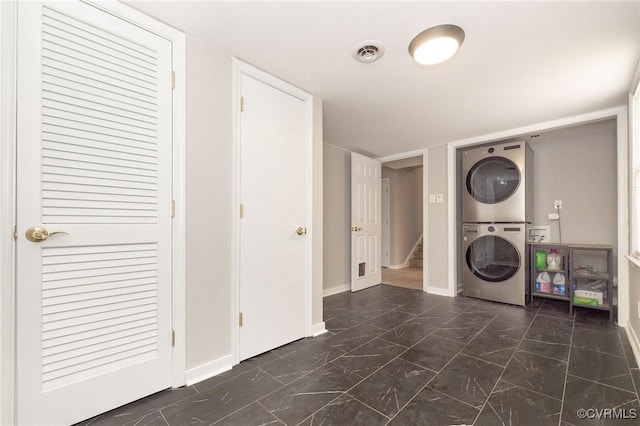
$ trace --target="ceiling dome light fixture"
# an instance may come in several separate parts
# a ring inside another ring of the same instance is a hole
[[[427,29],[414,37],[409,46],[409,52],[416,62],[423,65],[430,65],[444,62],[453,56],[461,45],[464,40],[465,36],[463,29],[456,25],[444,24]]]

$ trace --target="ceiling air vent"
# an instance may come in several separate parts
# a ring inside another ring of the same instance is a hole
[[[366,40],[356,45],[352,52],[352,56],[356,61],[365,63],[369,63],[373,62],[377,60],[383,56],[385,51],[383,46],[380,42],[373,40]]]

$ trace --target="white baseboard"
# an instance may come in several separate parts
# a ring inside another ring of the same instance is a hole
[[[402,269],[406,267],[404,264],[397,264],[395,265],[389,265],[388,268],[391,269]]]
[[[315,337],[322,334],[326,333],[327,331],[325,327],[325,322],[321,322],[312,325],[312,336]]]
[[[429,286],[428,285],[426,291],[428,294],[432,294],[441,296],[445,296],[449,297],[449,290],[446,288],[441,288]]]
[[[323,297],[325,297],[340,293],[351,290],[351,283],[341,285],[332,287],[324,289],[323,292]]]
[[[232,355],[231,354],[221,358],[187,370],[185,374],[186,381],[186,385],[189,386],[217,375],[229,370],[232,368]]]
[[[629,320],[624,328],[628,339],[632,348],[635,359],[638,365],[640,365],[640,339],[631,325]]]

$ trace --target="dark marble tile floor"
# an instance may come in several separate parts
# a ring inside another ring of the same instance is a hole
[[[417,290],[380,285],[355,293],[344,293],[324,298],[324,319],[329,333],[313,338],[305,338],[243,362],[229,371],[189,387],[164,391],[80,423],[84,426],[149,425],[306,425],[344,426],[359,425],[581,425],[640,425],[640,372],[623,329],[607,320],[607,313],[582,309],[569,316],[566,303],[538,299],[525,308],[462,297],[452,298],[430,295]],[[617,409],[607,418],[581,419],[581,410]]]

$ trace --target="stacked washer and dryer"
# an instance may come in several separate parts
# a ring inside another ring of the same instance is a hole
[[[462,237],[463,256],[462,263],[463,295],[471,297],[524,306],[528,290],[528,245],[526,227],[532,220],[533,183],[532,178],[533,151],[525,141],[467,149],[462,154],[463,182],[462,197],[462,218],[463,222]]]

